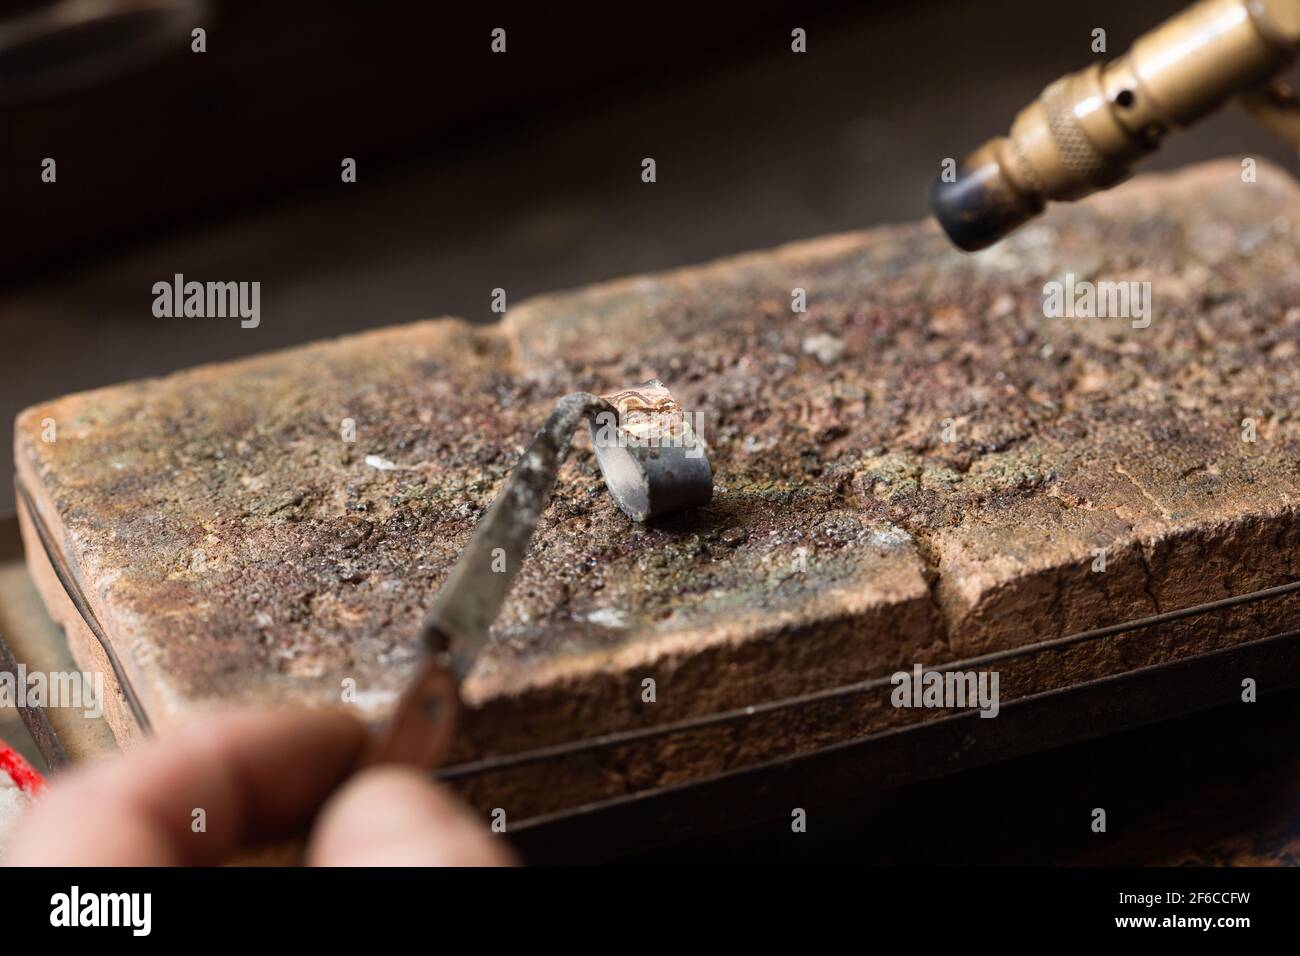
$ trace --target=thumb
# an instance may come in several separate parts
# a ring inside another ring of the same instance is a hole
[[[321,809],[309,841],[306,863],[315,866],[489,866],[512,865],[517,861],[505,841],[496,836],[457,799],[419,770],[394,766],[384,766],[367,769],[346,782]]]

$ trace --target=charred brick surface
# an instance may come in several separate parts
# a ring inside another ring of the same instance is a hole
[[[16,428],[18,472],[157,724],[201,706],[246,701],[337,701],[350,678],[365,712],[380,717],[411,670],[420,615],[529,435],[562,393],[601,392],[658,377],[689,412],[701,412],[717,487],[709,507],[643,527],[628,521],[605,492],[588,445],[575,447],[493,640],[465,688],[471,709],[458,760],[713,712],[1039,641],[1300,579],[1300,191],[1284,173],[1264,166],[1253,184],[1229,161],[1133,183],[1050,215],[983,254],[958,254],[929,223],[819,239],[666,274],[637,277],[521,303],[497,329],[440,319],[59,399],[23,413]],[[864,733],[906,718],[877,696],[605,753],[581,768],[532,768],[509,779],[463,785],[474,800],[513,794],[522,813],[692,777]],[[1294,603],[1225,613],[1210,627],[1186,622],[1009,665],[1003,695],[1028,693],[1272,633],[1298,617]],[[1045,283],[1150,283],[1149,326],[1138,318],[1045,317]],[[655,703],[643,702],[644,679],[656,679]]]

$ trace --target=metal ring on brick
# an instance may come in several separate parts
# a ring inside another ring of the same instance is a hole
[[[606,484],[621,510],[636,522],[709,503],[712,496],[712,475],[704,443],[691,424],[690,419],[660,381],[651,380],[629,389],[600,397],[616,412],[602,411],[587,419],[597,459]]]

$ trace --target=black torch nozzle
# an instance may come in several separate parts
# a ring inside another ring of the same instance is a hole
[[[1045,204],[1041,197],[1017,190],[1006,180],[989,144],[966,158],[949,174],[942,173],[932,182],[929,192],[929,204],[933,214],[951,241],[962,250],[969,252],[981,250],[993,244],[1042,211]]]

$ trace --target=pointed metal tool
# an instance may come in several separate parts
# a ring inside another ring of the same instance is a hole
[[[370,763],[403,763],[433,769],[443,760],[450,746],[460,708],[459,687],[482,650],[525,557],[536,526],[548,503],[556,477],[577,426],[586,420],[604,479],[620,508],[633,520],[642,521],[711,501],[712,475],[702,440],[663,384],[652,381],[605,397],[576,392],[563,397],[523,453],[443,583],[422,626],[421,638],[426,654],[414,681],[405,689],[388,726],[371,751]]]

